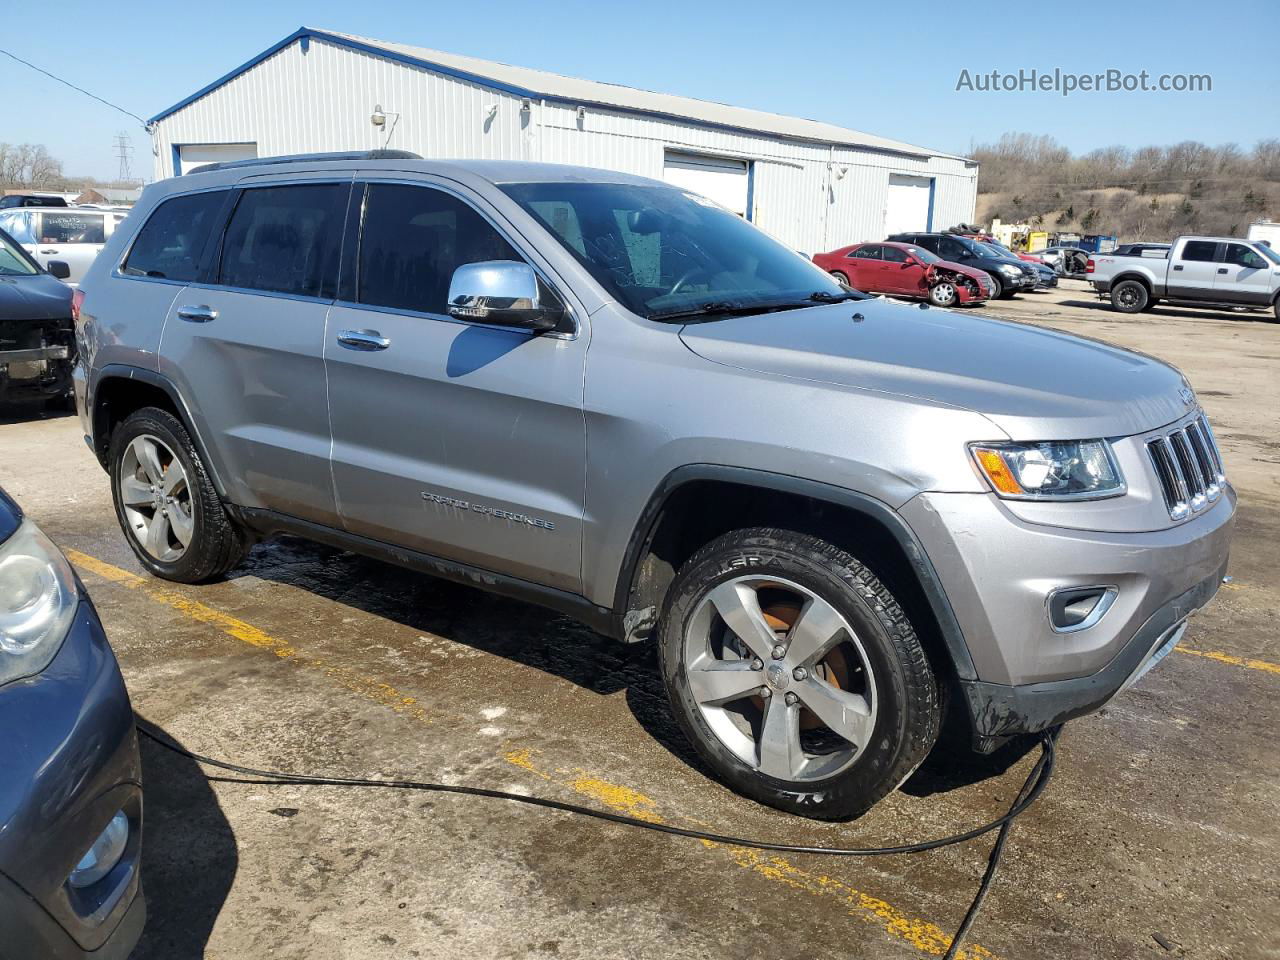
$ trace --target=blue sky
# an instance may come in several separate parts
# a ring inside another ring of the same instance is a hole
[[[0,46],[146,118],[243,62],[303,24],[442,49],[566,74],[819,119],[959,154],[1010,130],[1050,134],[1077,152],[1112,144],[1138,146],[1190,139],[1248,146],[1260,138],[1280,136],[1274,72],[1280,13],[1278,0],[1239,0],[1224,6],[1197,0],[1154,0],[1148,3],[968,2],[964,0],[814,4],[755,0],[622,3],[393,0],[226,0],[202,5],[147,0],[60,0],[54,24],[48,6],[5,0]],[[134,169],[150,176],[149,140],[136,123],[0,55],[0,84],[5,102],[0,141],[45,143],[69,173],[114,177],[113,136],[123,129],[134,137]],[[1212,93],[957,92],[960,71],[1013,73],[1033,67],[1042,71],[1210,74]],[[1054,16],[1053,10],[1080,10],[1075,20]]]

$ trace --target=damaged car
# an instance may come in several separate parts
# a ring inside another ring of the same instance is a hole
[[[882,242],[855,244],[829,253],[815,254],[812,261],[842,283],[864,292],[927,300],[936,306],[947,307],[980,302],[992,297],[993,287],[989,275],[982,271],[943,259],[921,247],[908,243]]]
[[[0,403],[34,400],[66,404],[72,397],[72,371],[75,353],[73,318],[73,290],[60,281],[69,274],[69,267],[61,261],[50,261],[47,271],[4,231],[0,231]]]

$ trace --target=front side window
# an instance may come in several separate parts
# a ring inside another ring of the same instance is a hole
[[[501,189],[539,221],[613,297],[634,313],[654,320],[693,311],[785,309],[823,298],[847,298],[851,294],[803,256],[783,246],[730,211],[709,200],[674,187],[592,182],[505,183]],[[555,212],[571,208],[572,214]]]
[[[972,253],[967,247],[955,239],[949,238],[944,238],[938,246],[938,253],[944,259],[953,260],[959,260],[964,258]]]
[[[1213,241],[1187,241],[1184,246],[1179,259],[1186,261],[1203,262],[1212,262],[1215,258],[1217,243]]]
[[[455,269],[463,264],[493,260],[524,260],[476,210],[449,193],[426,187],[392,184],[371,184],[368,189],[359,253],[357,299],[360,303],[448,316],[448,290]],[[571,232],[575,229],[567,214],[560,222]]]
[[[191,282],[196,279],[201,259],[227,191],[212,191],[171,198],[162,202],[150,216],[140,231],[121,270],[126,275]]]
[[[232,287],[331,299],[336,296],[336,282],[349,187],[344,184],[300,184],[245,189],[227,227],[218,274],[218,283]]]
[[[907,254],[899,248],[886,245],[882,249],[882,256],[885,261],[897,263],[905,263],[907,259]]]
[[[1226,262],[1232,264],[1251,269],[1258,269],[1267,267],[1266,261],[1251,248],[1242,244],[1231,243],[1227,244],[1226,257]]]
[[[105,226],[103,213],[87,213],[65,212],[51,208],[44,208],[39,215],[39,242],[46,244],[105,244]]]
[[[14,242],[4,235],[0,233],[0,276],[29,276],[37,274],[39,270],[28,255]]]

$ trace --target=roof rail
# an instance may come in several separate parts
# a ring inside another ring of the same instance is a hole
[[[262,165],[268,165],[322,161],[353,160],[422,160],[421,156],[410,151],[387,149],[376,150],[315,153],[261,157],[234,161],[226,161],[203,164],[192,169],[189,174]]]

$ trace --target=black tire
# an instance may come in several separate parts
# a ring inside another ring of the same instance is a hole
[[[908,616],[884,584],[852,554],[816,537],[782,529],[756,528],[730,532],[701,548],[680,569],[667,594],[659,630],[661,670],[676,719],[701,758],[735,791],[760,802],[797,815],[824,820],[844,820],[861,815],[903,782],[927,755],[938,736],[941,713],[939,684]],[[768,776],[730,750],[710,726],[691,690],[685,655],[685,636],[709,592],[723,583],[755,574],[792,582],[810,591],[835,610],[855,633],[874,681],[875,719],[865,745],[855,751],[853,761],[825,779],[785,780]]]
[[[850,286],[849,278],[843,271],[832,271],[830,275],[840,283],[846,286]]]
[[[1110,289],[1110,297],[1113,308],[1122,313],[1133,314],[1141,312],[1146,309],[1151,298],[1146,286],[1139,281],[1130,279],[1121,281]]]
[[[989,299],[1000,299],[1006,296],[1003,283],[998,275],[992,273],[988,273],[992,285],[992,289],[990,294]]]
[[[228,515],[182,422],[166,409],[147,407],[135,411],[113,431],[109,446],[109,472],[117,519],[134,554],[148,571],[159,578],[184,583],[201,583],[221,577],[243,559],[250,541]],[[193,534],[181,557],[167,561],[153,556],[141,541],[127,517],[122,499],[120,477],[126,449],[137,438],[143,435],[160,440],[179,462],[186,475]]]
[[[959,292],[957,284],[953,281],[944,280],[930,287],[928,297],[930,302],[935,306],[946,308],[957,306],[959,302]]]

